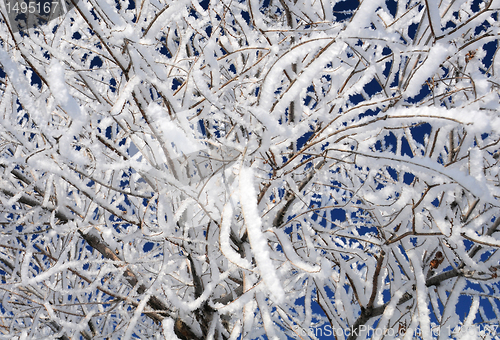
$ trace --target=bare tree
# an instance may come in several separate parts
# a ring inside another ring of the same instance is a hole
[[[0,339],[103,339],[107,338],[210,339],[318,339],[334,333],[336,339],[498,338],[494,330],[500,319],[498,272],[500,211],[499,146],[499,0],[410,0],[316,1],[80,0],[66,0],[63,11],[46,20],[12,16],[13,1],[2,3],[0,27],[0,200],[2,232],[0,238]]]

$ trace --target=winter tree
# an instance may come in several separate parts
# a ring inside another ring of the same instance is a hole
[[[55,2],[63,10],[48,16],[25,11],[45,1],[4,0],[0,6],[0,224],[0,339],[9,339],[391,339],[486,339],[495,338],[500,319],[500,252],[499,103],[500,73],[498,0],[365,0],[359,1],[291,0],[88,0]]]

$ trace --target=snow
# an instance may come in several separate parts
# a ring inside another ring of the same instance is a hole
[[[470,171],[470,175],[474,177],[478,182],[483,182],[485,181],[484,174],[484,165],[482,152],[478,148],[474,148],[469,151],[470,155],[469,167]]]
[[[417,69],[414,73],[404,93],[405,98],[409,98],[414,96],[418,94],[421,90],[422,86],[436,71],[440,65],[444,62],[447,57],[453,53],[455,49],[451,46],[447,44],[440,43],[436,43],[430,50],[427,57],[423,63],[419,65]]]
[[[238,313],[244,308],[250,304],[254,303],[255,292],[256,289],[252,288],[258,287],[259,283],[257,285],[246,291],[235,300],[230,303],[226,305],[223,305],[219,303],[214,303],[214,307],[221,313]]]
[[[18,64],[21,57],[17,54],[14,60],[12,58],[3,48],[0,48],[0,63],[3,67],[2,68],[9,78],[9,88],[12,86],[14,88],[19,100],[25,109],[34,117],[37,122],[40,122],[42,131],[46,131],[47,114],[44,106],[41,107],[35,102],[30,90],[30,85],[20,69]],[[2,95],[2,99],[4,99],[3,94]],[[4,109],[11,109],[7,107]]]
[[[302,270],[312,273],[318,272],[321,270],[321,266],[303,261],[297,253],[289,239],[289,235],[285,234],[284,230],[278,229],[271,231],[277,236],[280,243],[287,258],[293,265]]]
[[[233,216],[233,210],[230,203],[225,205],[223,214],[222,219],[220,235],[220,240],[221,250],[228,260],[240,267],[246,269],[251,270],[252,266],[247,259],[242,258],[231,246],[230,241],[230,235],[231,225]]]
[[[249,239],[253,254],[256,260],[258,269],[267,288],[276,302],[279,303],[283,302],[285,298],[285,293],[281,285],[281,281],[278,276],[276,269],[270,258],[269,249],[266,239],[262,231],[262,221],[257,206],[257,194],[254,185],[254,173],[252,168],[241,167],[239,177],[239,196]]]
[[[295,49],[298,51],[293,51],[289,53],[290,55],[285,58],[280,58],[280,62],[274,65],[273,71],[267,76],[276,78],[275,74],[282,71],[281,67],[288,66],[294,59],[312,52],[315,49],[320,49],[320,52],[316,55],[314,60],[308,65],[307,72],[298,75],[293,84],[288,88],[279,101],[277,105],[272,108],[272,112],[281,112],[295,99],[299,96],[300,92],[304,90],[324,67],[331,61],[331,55],[339,55],[347,46],[341,41],[317,40],[319,41],[313,43],[304,45]],[[270,99],[266,98],[266,103],[270,104]],[[267,85],[275,84],[273,79],[270,84],[264,83]],[[263,91],[269,91],[264,86],[263,87]]]
[[[115,116],[120,114],[124,106],[126,101],[130,98],[133,91],[135,87],[139,85],[141,81],[141,79],[135,75],[128,80],[120,91],[119,95],[110,111],[110,116]]]
[[[385,328],[390,321],[393,316],[397,311],[397,305],[399,301],[407,290],[411,288],[409,283],[404,285],[393,294],[390,301],[386,307],[385,306],[384,312],[378,324],[380,328]],[[373,340],[381,340],[384,334],[380,332],[379,334],[375,333]]]
[[[436,38],[440,37],[442,35],[441,24],[441,17],[439,11],[439,3],[436,1],[430,0],[426,0],[426,5],[429,16],[431,26]]]
[[[307,0],[288,4],[294,21],[289,28],[281,1],[210,1],[206,10],[204,2],[147,0],[130,9],[123,3],[81,0],[76,9],[45,26],[12,35],[5,22],[0,22],[0,65],[7,76],[0,79],[0,179],[1,224],[2,320],[6,320],[3,338],[52,338],[58,328],[69,338],[81,338],[90,331],[88,321],[94,322],[97,336],[176,339],[175,322],[180,319],[198,338],[265,339],[298,337],[294,331],[318,324],[348,330],[374,295],[374,307],[385,307],[384,314],[371,317],[364,325],[397,326],[400,321],[429,335],[431,320],[454,328],[462,319],[465,326],[457,337],[472,337],[475,315],[491,308],[497,315],[487,322],[498,323],[497,281],[491,279],[500,259],[498,235],[485,233],[497,222],[500,203],[498,87],[499,55],[493,53],[500,26],[491,11],[477,12],[474,0],[417,2],[366,0],[344,21],[333,10],[335,2]],[[462,264],[464,276],[443,280],[438,286],[426,287],[424,282]],[[164,302],[162,328],[152,317],[147,297]],[[100,237],[109,247],[95,250],[79,235]],[[493,294],[464,305],[461,294]],[[386,253],[379,277],[373,277],[381,248]],[[446,259],[435,269],[429,265],[439,249]],[[37,311],[31,320],[11,319],[29,309]],[[124,269],[139,281],[134,288],[124,275]],[[273,225],[280,212],[286,214],[283,226]],[[482,247],[471,259],[469,242]],[[406,292],[413,297],[404,305],[397,305]],[[419,24],[417,39],[410,38],[413,24]],[[198,313],[205,313],[210,322],[202,326]],[[193,267],[202,284],[195,291]],[[233,232],[243,242],[236,247],[230,236]],[[102,65],[89,67],[94,57],[102,59]],[[289,117],[290,103],[296,108],[293,122]],[[122,260],[111,262],[109,250]],[[420,91],[429,79],[429,94]],[[477,32],[486,20],[487,31]],[[351,6],[356,1],[344,1],[340,5]]]
[[[375,15],[377,8],[382,7],[385,2],[382,0],[373,0],[369,1],[362,1],[359,10],[357,11],[352,19],[351,23],[348,27],[343,33],[343,36],[350,37],[359,35],[359,32],[364,28],[369,25],[372,19]]]
[[[261,313],[264,325],[268,339],[273,340],[279,340],[279,339],[274,328],[274,323],[271,317],[267,303],[262,293],[260,292],[256,292],[256,300],[258,304],[260,312]]]
[[[163,319],[161,323],[163,331],[163,336],[164,334],[165,339],[172,340],[180,340],[177,336],[174,331],[174,321],[171,317],[167,317]]]
[[[430,321],[430,311],[428,307],[428,293],[426,285],[426,279],[422,270],[422,266],[419,258],[419,254],[415,251],[411,251],[407,253],[409,257],[414,270],[415,275],[416,293],[417,297],[416,297],[418,313],[418,317],[421,333],[422,331],[422,338],[425,340],[429,340],[433,337],[431,336]]]
[[[73,120],[74,118],[76,124],[82,124],[84,120],[82,116],[84,114],[82,111],[80,106],[77,102],[71,95],[67,86],[65,79],[65,72],[63,67],[58,61],[52,61],[50,68],[50,76],[48,80],[53,94],[56,99],[63,108],[69,115]]]
[[[176,145],[182,152],[186,154],[198,151],[202,148],[198,145],[190,138],[186,134],[178,125],[171,121],[166,110],[158,105],[153,103],[148,106],[147,114],[151,117],[153,122],[158,125],[160,130],[163,134],[164,140],[170,141]]]
[[[135,326],[139,320],[149,300],[151,295],[150,294],[146,294],[141,297],[141,300],[135,310],[133,315],[130,319],[129,323],[123,338],[124,340],[128,340],[132,338],[136,330],[135,331]]]
[[[448,329],[449,326],[452,329],[456,327],[460,322],[460,318],[456,312],[456,305],[461,294],[467,283],[464,278],[458,278],[455,282],[452,288],[443,312],[442,318],[441,329]],[[439,340],[448,340],[449,338],[448,332],[440,332],[439,336]]]
[[[478,312],[480,304],[480,299],[478,296],[474,296],[469,312],[463,324],[460,328],[460,333],[457,338],[460,339],[469,340],[482,339],[479,333],[479,328],[477,324],[474,324],[474,320],[476,319],[476,313]]]

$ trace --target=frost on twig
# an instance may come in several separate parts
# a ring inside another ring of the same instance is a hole
[[[500,119],[499,115],[498,1],[308,1],[105,1],[71,0],[63,13],[45,21],[17,14],[14,24],[6,0],[0,7],[0,288],[0,338],[163,338],[194,339],[321,338],[330,328],[338,339],[395,339],[418,329],[424,338],[464,338],[473,333],[484,338],[494,338],[480,327],[499,324],[498,260]]]

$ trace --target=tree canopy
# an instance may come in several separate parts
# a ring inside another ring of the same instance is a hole
[[[9,0],[0,5],[0,304],[0,339],[324,339],[334,333],[336,339],[454,338],[494,339],[500,321],[499,264],[500,256],[499,99],[499,0],[376,0],[350,1],[302,0],[58,0],[65,10],[51,17],[13,15]]]

